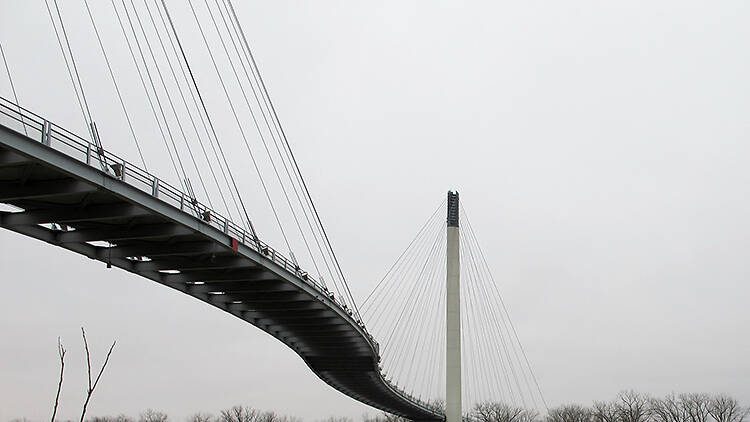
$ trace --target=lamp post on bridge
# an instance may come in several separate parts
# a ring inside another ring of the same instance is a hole
[[[461,346],[460,303],[460,248],[459,225],[459,197],[458,192],[449,191],[447,202],[447,251],[446,274],[446,422],[461,422],[462,413],[461,392]]]

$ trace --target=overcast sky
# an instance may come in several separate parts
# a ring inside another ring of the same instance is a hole
[[[572,1],[502,2],[234,2],[304,174],[356,298],[363,300],[448,190],[458,188],[549,404],[609,399],[625,388],[656,394],[700,391],[729,393],[750,405],[750,195],[750,48],[750,5],[745,1]],[[96,363],[114,338],[119,342],[90,408],[89,415],[136,414],[149,407],[163,410],[179,420],[196,411],[214,411],[240,403],[313,419],[335,414],[357,416],[371,410],[320,382],[291,350],[256,328],[213,307],[148,280],[8,231],[0,231],[0,421],[24,416],[37,420],[49,418],[57,381],[56,338],[61,336],[69,351],[60,417],[77,418],[84,395],[84,357],[78,327],[86,326]],[[22,104],[80,133],[85,131],[43,1],[0,0],[0,35]],[[124,124],[80,0],[61,0],[62,9],[107,148],[133,158]],[[111,19],[110,2],[91,1],[96,17]],[[178,28],[191,24],[180,1],[173,0]],[[250,212],[267,218],[264,202],[247,200]],[[128,64],[127,50],[112,48],[113,60]],[[0,95],[11,96],[5,73],[0,78]],[[250,168],[238,169],[237,179],[252,179]],[[101,30],[116,38],[118,29],[104,26]],[[170,168],[154,163],[154,172],[168,172]],[[197,66],[208,69],[209,63],[197,56]],[[121,77],[135,78],[125,67]]]

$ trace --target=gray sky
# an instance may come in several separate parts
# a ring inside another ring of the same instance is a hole
[[[750,9],[746,1],[600,1],[555,2],[263,2],[236,2],[240,18],[356,298],[361,300],[377,282],[449,188],[459,189],[549,404],[607,399],[626,388],[657,394],[692,391],[727,392],[750,404],[749,262],[750,104]],[[78,329],[86,325],[97,363],[113,338],[119,341],[110,364],[88,414],[136,414],[148,407],[165,410],[178,421],[194,411],[212,411],[241,403],[313,419],[334,414],[358,416],[370,409],[336,392],[315,377],[292,351],[256,328],[192,298],[152,282],[8,231],[0,231],[3,294],[0,298],[0,418],[49,418],[58,369],[55,339],[61,335],[69,351],[60,417],[76,418],[84,397],[84,357]],[[9,60],[22,105],[85,134],[43,1],[0,0],[0,38]],[[110,85],[79,0],[60,1],[97,117],[107,148],[135,159]],[[248,207],[271,237],[266,203],[248,200]],[[108,2],[91,1],[96,15],[112,17]],[[190,24],[187,15],[174,2],[177,26]],[[252,172],[245,166],[236,176],[251,189]],[[130,58],[124,50],[109,52],[125,68]],[[164,163],[152,163],[157,175],[170,171]],[[207,60],[196,55],[196,67],[210,70]],[[11,96],[3,73],[0,94]],[[102,28],[116,38],[116,28]]]

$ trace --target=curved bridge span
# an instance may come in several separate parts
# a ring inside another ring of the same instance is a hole
[[[0,99],[0,203],[10,204],[18,209],[0,212],[0,226],[142,276],[181,291],[245,320],[280,340],[297,353],[317,376],[336,389],[366,404],[413,420],[443,421],[444,414],[404,392],[384,378],[379,367],[380,358],[378,344],[361,323],[325,289],[289,260],[240,227],[147,172],[97,147],[93,144],[6,100]]]

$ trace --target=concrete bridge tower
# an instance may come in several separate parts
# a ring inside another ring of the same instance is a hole
[[[447,202],[447,240],[446,285],[446,422],[461,422],[462,413],[461,392],[461,341],[460,288],[460,248],[459,225],[459,197],[458,192],[449,191]]]

